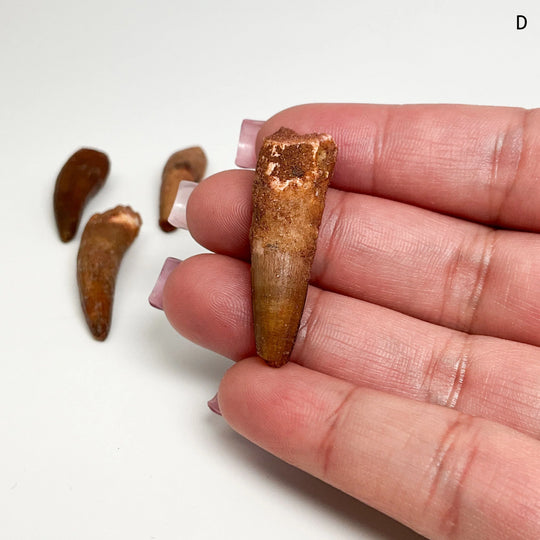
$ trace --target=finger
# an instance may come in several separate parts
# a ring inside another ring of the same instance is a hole
[[[251,353],[256,349],[252,330],[253,324],[250,297],[250,287],[249,268],[247,264],[227,257],[208,254],[202,254],[187,259],[177,266],[168,277],[163,287],[162,298],[163,309],[171,325],[182,335],[195,343],[236,360]],[[235,348],[231,347],[233,342],[237,343]]]
[[[197,242],[211,251],[245,259],[249,259],[249,248],[248,241],[252,212],[251,194],[253,179],[253,171],[231,170],[218,173],[207,178],[197,186],[190,196],[186,212],[187,223],[191,234]]]
[[[382,390],[417,400],[455,408],[465,413],[494,420],[536,437],[540,436],[540,349],[531,346],[484,336],[472,336],[427,323],[381,307],[311,287],[309,291],[299,333],[292,355],[292,360],[311,369],[352,382],[356,385]],[[185,337],[224,356],[237,360],[255,354],[251,309],[249,268],[247,264],[227,257],[212,255],[202,255],[185,260],[169,278],[164,293],[164,307],[171,324]]]
[[[500,230],[438,214],[408,205],[369,196],[341,192],[330,188],[320,230],[312,272],[312,282],[321,287],[397,310],[418,318],[474,334],[483,334],[540,345],[540,237],[530,233]],[[249,173],[240,174],[230,171],[210,178],[194,191],[188,207],[188,220],[193,236],[208,249],[243,258],[248,258],[248,233],[251,217]]]
[[[253,442],[289,463],[304,470],[389,515],[426,536],[442,538],[511,538],[519,531],[519,538],[537,538],[540,533],[540,449],[537,442],[500,425],[440,407],[424,404],[363,388],[293,364],[277,369],[268,368],[258,359],[248,359],[237,364],[228,371],[220,386],[218,397],[221,412],[232,428]]]
[[[301,132],[321,131],[331,133],[335,138],[339,151],[333,183],[334,187],[394,199],[473,220],[515,228],[540,231],[540,217],[537,209],[540,204],[540,192],[537,188],[540,166],[537,157],[540,152],[540,111],[513,108],[452,105],[415,105],[393,106],[340,104],[318,104],[293,107],[273,116],[261,129],[259,140],[284,125]]]

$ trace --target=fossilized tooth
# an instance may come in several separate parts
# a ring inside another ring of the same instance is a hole
[[[163,169],[160,196],[159,221],[160,228],[165,232],[169,232],[177,228],[171,224],[167,220],[174,204],[180,182],[185,181],[196,182],[200,182],[205,172],[207,164],[207,158],[201,147],[193,147],[178,151],[171,155]]]
[[[287,363],[295,341],[305,302],[312,264],[329,181],[333,171],[337,154],[337,148],[331,136],[324,134],[300,135],[289,129],[283,128],[265,139],[259,154],[252,194],[253,202],[253,212],[250,233],[252,295],[255,337],[257,352],[270,366],[279,367]]]
[[[123,256],[138,234],[142,221],[140,215],[127,206],[118,206],[101,214],[94,214],[89,220],[83,232],[77,258],[77,278],[81,303],[86,320],[92,334],[97,340],[102,341],[107,337],[111,323],[115,286],[118,272]]]
[[[104,184],[110,169],[110,164],[107,155],[100,151],[88,148],[82,148],[73,154],[63,166],[57,178],[54,191],[53,202],[55,218],[60,237],[63,242],[67,242],[73,238],[77,231],[84,208],[87,202]]]

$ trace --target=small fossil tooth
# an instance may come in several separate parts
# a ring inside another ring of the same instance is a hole
[[[101,214],[94,214],[89,220],[83,232],[77,258],[77,278],[81,303],[86,320],[92,334],[97,340],[102,341],[107,337],[111,323],[113,301],[117,274],[124,254],[138,234],[142,221],[140,215],[132,210],[129,206],[118,206]]]
[[[159,226],[165,233],[177,229],[167,221],[173,206],[180,182],[185,181],[200,182],[206,170],[207,159],[205,154],[201,147],[193,147],[178,151],[171,155],[166,164],[163,171],[160,193],[159,218]]]
[[[66,162],[59,173],[56,181],[53,199],[54,213],[58,231],[62,242],[69,242],[76,234],[84,208],[87,202],[104,184],[110,169],[110,164],[107,155],[100,151],[88,148],[82,148],[74,153]]]
[[[300,135],[287,128],[282,128],[265,139],[259,154],[252,194],[253,212],[250,233],[252,297],[255,337],[257,352],[270,366],[280,367],[288,361],[295,341],[303,310],[328,184],[334,168],[337,154],[337,149],[331,135],[315,134]]]

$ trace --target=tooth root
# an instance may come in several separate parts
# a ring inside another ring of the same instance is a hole
[[[321,218],[324,208],[325,197],[330,177],[333,171],[337,151],[331,136],[318,134],[300,135],[282,127],[278,132],[265,139],[259,155],[253,189],[253,215],[250,233],[252,296],[255,336],[257,352],[270,366],[280,367],[288,361],[294,344],[302,316]]]

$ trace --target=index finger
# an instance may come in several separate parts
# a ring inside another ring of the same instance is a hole
[[[540,231],[540,191],[538,187],[540,168],[535,157],[540,153],[540,118],[538,109],[530,110],[515,108],[456,105],[411,105],[312,104],[293,107],[275,115],[264,124],[258,138],[259,145],[264,137],[284,125],[300,132],[326,132],[331,134],[340,148],[332,185],[340,189],[376,195],[476,221],[507,227]]]

